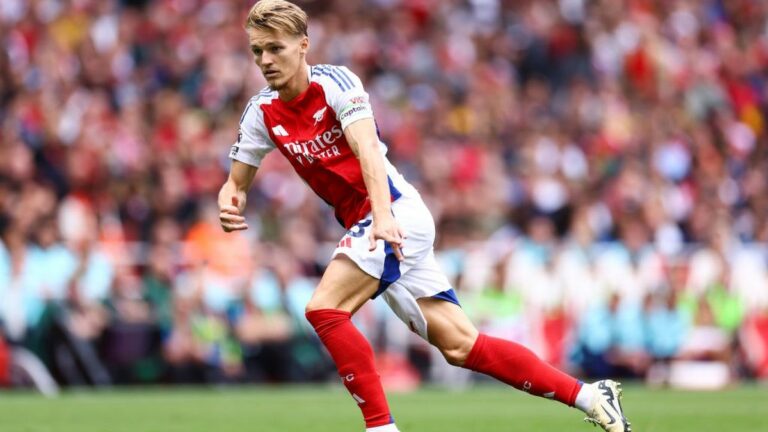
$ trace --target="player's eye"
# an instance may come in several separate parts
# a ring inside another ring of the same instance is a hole
[[[259,56],[261,55],[263,51],[260,49],[252,49],[253,54],[257,56]]]
[[[276,54],[283,50],[283,47],[272,47],[271,49],[270,47],[270,52],[274,54]]]

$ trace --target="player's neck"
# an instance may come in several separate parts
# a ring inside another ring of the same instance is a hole
[[[308,65],[304,62],[303,62],[296,73],[286,85],[282,89],[278,91],[279,97],[282,101],[289,101],[306,91],[309,85]]]

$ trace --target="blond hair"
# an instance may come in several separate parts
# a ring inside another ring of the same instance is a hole
[[[260,0],[249,11],[245,27],[247,29],[255,29],[273,31],[281,31],[294,36],[307,36],[307,15],[299,6],[284,0]]]

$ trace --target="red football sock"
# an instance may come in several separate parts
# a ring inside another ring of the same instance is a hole
[[[343,311],[330,309],[307,311],[306,316],[332,357],[343,383],[357,402],[362,412],[367,428],[385,425],[393,422],[385,395],[378,374],[375,369],[373,350],[369,343],[350,321],[351,314]]]
[[[514,387],[534,395],[557,400],[570,406],[574,405],[576,397],[582,385],[580,381],[555,368],[538,358],[532,351],[517,343],[480,334],[463,366],[468,369],[486,374]]]

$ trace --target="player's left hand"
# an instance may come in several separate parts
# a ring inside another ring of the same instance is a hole
[[[406,237],[402,229],[392,216],[385,217],[375,218],[373,220],[372,228],[369,235],[369,251],[374,251],[377,246],[377,240],[383,240],[391,245],[394,255],[401,263],[404,259],[404,255],[402,251],[403,241]]]

